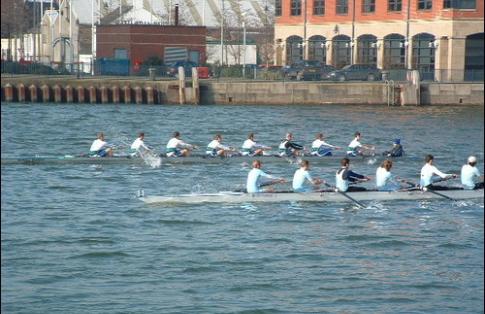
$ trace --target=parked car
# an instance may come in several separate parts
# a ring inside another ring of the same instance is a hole
[[[375,65],[359,64],[355,64],[351,65],[348,65],[339,70],[334,71],[329,73],[327,77],[328,79],[337,81],[360,80],[365,80],[370,81],[381,80],[382,74],[380,70]]]
[[[178,76],[178,70],[179,66],[184,68],[185,76],[187,77],[191,77],[192,75],[192,69],[193,67],[197,67],[197,64],[191,61],[178,61],[168,66],[167,71],[167,75],[170,76],[174,77]]]
[[[329,74],[332,72],[337,70],[334,66],[330,65],[322,65],[321,68],[320,72],[322,81],[323,80],[325,80],[329,79]]]
[[[285,78],[292,80],[321,80],[321,69],[322,65],[319,61],[307,60],[302,60],[284,68],[283,71]]]

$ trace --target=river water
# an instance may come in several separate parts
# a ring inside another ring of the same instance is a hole
[[[303,203],[161,206],[148,206],[136,199],[137,190],[143,189],[146,195],[157,195],[228,190],[243,186],[249,167],[244,163],[223,164],[163,165],[159,169],[141,164],[103,165],[2,165],[1,172],[1,310],[7,313],[484,313],[484,201],[451,202],[446,200],[372,203],[375,207],[357,210],[350,205]],[[424,154],[433,152],[440,170],[458,173],[467,156],[472,153],[480,157],[479,168],[483,172],[484,107],[447,107],[395,108],[364,106],[154,106],[1,104],[1,157],[75,154],[87,152],[97,131],[103,131],[107,139],[119,144],[131,142],[139,131],[146,132],[146,143],[161,149],[175,129],[182,132],[183,139],[204,147],[215,133],[222,133],[227,144],[240,146],[250,130],[262,142],[275,147],[286,131],[292,131],[296,138],[308,146],[317,132],[325,131],[331,144],[346,147],[356,130],[363,132],[363,142],[374,144],[381,150],[388,148],[393,137],[400,137],[409,158],[396,162],[393,173],[417,181]],[[297,167],[289,163],[266,163],[263,168],[276,175],[290,178]],[[330,179],[338,165],[330,163],[312,166],[313,176]],[[372,161],[353,165],[357,172],[373,175],[378,164]]]

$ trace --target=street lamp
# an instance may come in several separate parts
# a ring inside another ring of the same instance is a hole
[[[245,16],[243,13],[243,19],[242,23],[243,29],[243,68],[242,70],[243,78],[246,78],[246,41],[246,24],[244,20],[244,16]]]

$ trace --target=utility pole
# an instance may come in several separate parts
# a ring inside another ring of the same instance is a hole
[[[409,48],[410,24],[410,12],[411,0],[408,0],[407,3],[407,9],[406,28],[406,37],[404,45],[405,55],[405,65],[406,69],[410,69],[409,54]]]
[[[221,28],[220,41],[221,59],[221,67],[224,63],[224,0],[221,0]]]
[[[351,61],[350,59],[351,64],[354,64],[354,58],[355,40],[355,29],[356,5],[355,0],[353,0],[352,17],[352,37],[350,45],[351,47]]]
[[[307,39],[307,0],[304,0],[304,26],[303,45],[303,59],[305,60],[307,59],[307,55],[306,51],[307,51],[306,47]]]
[[[246,40],[246,24],[244,20],[243,20],[242,24],[243,28],[243,67],[242,72],[244,80],[246,77]]]

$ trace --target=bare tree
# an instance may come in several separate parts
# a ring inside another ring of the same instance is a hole
[[[31,21],[28,17],[28,9],[26,4],[24,0],[2,0],[1,7],[1,34],[2,38],[22,38],[24,33],[30,28]],[[9,39],[9,43],[7,59],[12,61],[12,52],[16,55],[18,49],[24,47],[12,47],[16,51],[12,51],[11,42]],[[22,46],[23,42],[24,41],[20,41]]]

